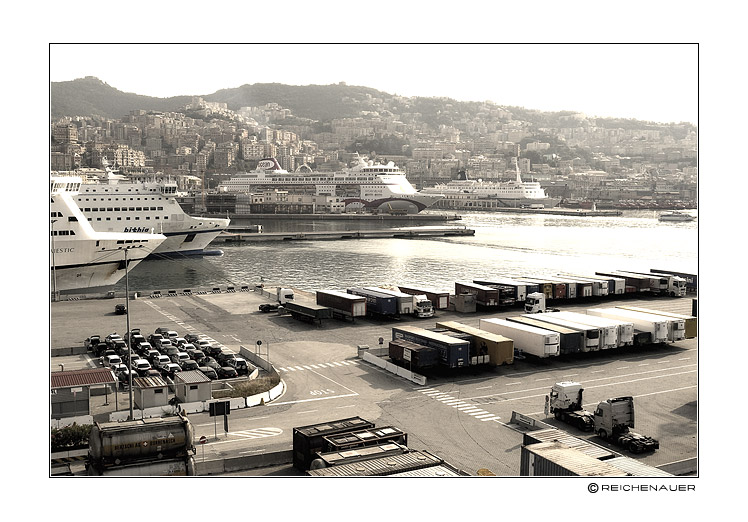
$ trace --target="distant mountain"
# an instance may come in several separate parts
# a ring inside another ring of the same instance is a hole
[[[152,97],[123,92],[94,77],[86,77],[71,81],[63,82],[52,82],[50,90],[50,115],[54,119],[66,116],[97,116],[113,119],[119,119],[128,114],[132,110],[139,109],[161,111],[173,111],[184,105],[190,101],[190,97],[186,96],[163,98]]]
[[[277,103],[299,117],[325,121],[335,118],[356,116],[368,106],[370,98],[383,98],[392,96],[370,88],[341,85],[319,85],[295,86],[272,83],[265,83],[220,90],[212,94],[194,94],[208,101],[226,103],[229,109],[236,110],[245,106],[260,106],[270,103]],[[123,92],[94,77],[88,77],[66,82],[51,82],[51,117],[55,119],[66,116],[97,116],[118,119],[137,109],[161,111],[174,111],[190,102],[191,96],[160,98]]]

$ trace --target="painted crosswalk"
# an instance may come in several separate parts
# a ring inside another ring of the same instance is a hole
[[[349,366],[354,366],[359,364],[358,362],[350,360],[342,360],[344,361],[334,362],[320,363],[304,365],[279,367],[275,368],[280,372],[292,372],[310,370],[317,370],[329,368],[335,368]]]
[[[234,432],[229,433],[234,436],[237,436],[248,439],[253,439],[269,437],[276,436],[282,434],[284,431],[278,428],[273,428],[269,427],[267,428],[258,428]]]
[[[500,422],[500,417],[478,407],[473,404],[459,399],[446,393],[440,392],[438,389],[428,388],[417,390],[425,395],[438,401],[446,405],[454,408],[461,412],[471,416],[483,422],[492,421]]]

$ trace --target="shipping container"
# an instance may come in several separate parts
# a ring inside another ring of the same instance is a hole
[[[293,466],[302,471],[308,469],[317,452],[325,451],[325,444],[324,437],[336,434],[366,429],[374,427],[374,424],[360,417],[352,417],[333,421],[293,428]]]
[[[533,444],[539,443],[558,442],[575,449],[585,454],[598,460],[607,460],[615,458],[618,454],[591,442],[571,435],[559,429],[553,428],[525,432],[523,435],[523,445],[527,446]]]
[[[394,362],[410,368],[422,369],[434,367],[439,364],[440,358],[439,350],[435,347],[428,346],[419,344],[401,339],[389,341],[389,356]]]
[[[533,444],[521,447],[520,476],[575,476],[598,477],[608,477],[625,476],[624,472],[602,460],[597,459],[559,442],[546,442]]]
[[[477,328],[472,327],[453,321],[437,322],[437,328],[442,328],[471,335],[471,356],[485,354],[489,355],[489,365],[494,366],[506,364],[513,364],[514,360],[514,342],[506,337]]]
[[[475,294],[467,293],[465,294],[458,294],[450,297],[450,301],[454,306],[454,311],[461,313],[475,313],[477,310],[477,298]]]
[[[582,351],[584,343],[584,333],[577,330],[574,330],[558,325],[537,320],[534,313],[533,317],[506,317],[507,320],[518,323],[545,329],[559,333],[559,349],[561,355],[572,353],[576,353]]]
[[[636,343],[636,331],[643,332],[650,335],[650,343],[663,343],[668,341],[668,335],[669,325],[666,317],[659,316],[615,308],[595,308],[586,310],[587,315],[606,317],[626,321],[631,321],[634,326],[635,332],[635,345]]]
[[[601,345],[600,341],[601,335],[601,328],[579,323],[555,316],[554,312],[547,313],[527,314],[520,316],[536,319],[545,322],[554,324],[575,330],[583,333],[584,340],[582,350],[584,352],[601,350]]]
[[[634,328],[633,323],[615,319],[589,315],[582,313],[561,311],[563,312],[553,312],[560,317],[582,324],[600,327],[603,333],[603,343],[612,347],[620,347],[633,345]]]
[[[595,297],[606,296],[610,293],[609,288],[608,280],[603,278],[595,278],[591,276],[562,273],[558,275],[565,278],[571,278],[577,281],[581,284],[589,284],[591,288],[591,295]]]
[[[674,475],[653,466],[650,466],[638,460],[624,456],[619,456],[606,461],[606,463],[622,471],[626,476],[643,477],[650,477],[654,478],[659,477],[673,477]]]
[[[485,307],[498,307],[500,302],[498,289],[491,287],[469,282],[455,282],[455,295],[466,294],[472,294],[476,296],[476,304]]]
[[[433,310],[433,304],[422,294],[410,294],[397,290],[375,287],[364,287],[365,290],[370,290],[393,296],[397,299],[398,305],[398,315],[414,315],[418,317],[431,317],[434,315]]]
[[[324,452],[328,452],[345,451],[350,449],[376,445],[391,442],[407,446],[407,434],[399,429],[391,426],[387,426],[377,428],[373,427],[368,429],[329,435],[323,437],[325,444]]]
[[[334,290],[316,291],[316,304],[331,308],[334,315],[353,318],[366,316],[367,312],[367,303],[365,297],[357,296],[345,292]]]
[[[388,476],[400,473],[444,464],[444,460],[426,451],[416,451],[380,458],[375,458],[354,463],[335,466],[307,471],[307,475],[312,476],[344,477],[363,476]]]
[[[348,464],[371,459],[403,454],[409,451],[406,446],[391,442],[356,448],[351,448],[344,451],[318,452],[310,465],[310,469],[320,469],[333,466]]]
[[[440,291],[428,288],[409,285],[410,286],[400,286],[398,287],[402,292],[414,295],[425,295],[432,303],[435,309],[446,310],[449,306],[449,300],[450,292],[446,291]]]
[[[440,364],[449,368],[468,366],[469,362],[470,342],[414,326],[392,327],[392,341],[401,339],[436,348],[439,350],[440,360]]]
[[[631,306],[617,306],[617,308],[643,312],[658,315],[677,320],[682,320],[684,329],[684,338],[688,339],[697,337],[697,317],[674,313],[670,312],[666,312]]]
[[[498,334],[513,340],[514,344],[514,348],[522,352],[542,358],[558,356],[560,352],[559,345],[559,336],[557,332],[512,322],[497,318],[479,319],[479,329]]]

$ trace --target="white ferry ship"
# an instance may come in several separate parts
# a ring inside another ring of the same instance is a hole
[[[81,178],[73,176],[56,177],[50,176],[50,287],[54,293],[85,290],[102,290],[110,288],[124,276],[126,266],[131,270],[166,240],[162,234],[138,233],[129,234],[110,232],[98,232],[93,229],[76,204],[75,199],[81,185]]]
[[[486,181],[469,179],[464,171],[460,172],[458,179],[446,183],[423,189],[422,193],[436,193],[443,194],[444,198],[437,206],[440,208],[465,209],[517,208],[521,207],[540,208],[553,208],[560,202],[560,198],[550,198],[537,181],[523,182],[518,169],[515,180],[503,181]]]
[[[97,179],[93,175],[82,184],[75,201],[95,231],[106,232],[122,232],[127,233],[156,232],[164,235],[167,239],[153,252],[153,257],[170,257],[201,254],[205,253],[205,248],[224,230],[229,226],[230,219],[195,217],[187,215],[177,201],[178,189],[176,182],[169,179],[155,179],[151,181],[136,181],[113,173],[106,167],[106,174]]]
[[[431,206],[443,197],[439,194],[418,192],[408,180],[404,172],[391,161],[386,166],[359,158],[357,164],[341,172],[324,173],[320,172],[304,173],[300,172],[290,173],[282,168],[274,158],[267,158],[260,161],[256,170],[229,179],[219,184],[218,191],[244,193],[255,193],[265,190],[283,190],[296,194],[310,194],[342,197],[347,212],[365,209],[388,212],[396,211],[414,214]]]

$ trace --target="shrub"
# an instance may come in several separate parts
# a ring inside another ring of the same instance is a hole
[[[83,448],[87,447],[92,426],[88,424],[80,425],[73,423],[72,425],[60,428],[51,428],[51,450],[52,452]]]
[[[247,397],[261,393],[267,392],[280,382],[280,378],[278,374],[263,376],[253,380],[248,380],[236,385],[230,390],[222,390],[213,393],[213,398],[230,398]]]

